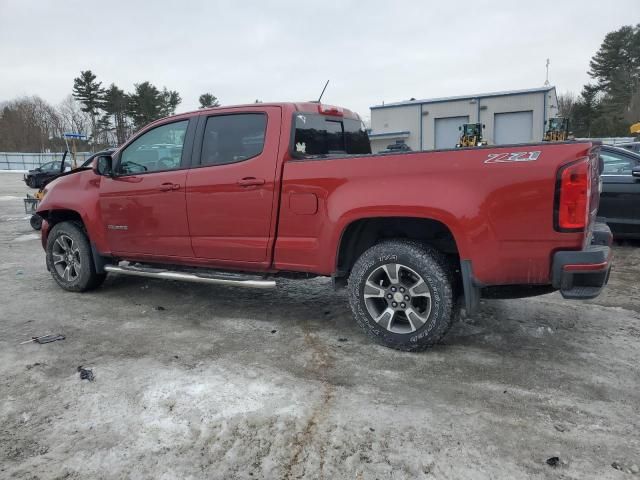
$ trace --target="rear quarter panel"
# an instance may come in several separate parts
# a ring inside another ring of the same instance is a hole
[[[386,217],[417,217],[437,220],[448,226],[456,241],[461,259],[471,260],[476,281],[488,285],[528,283],[549,283],[551,256],[556,249],[580,249],[584,237],[583,233],[559,233],[554,230],[553,220],[556,174],[559,166],[586,156],[591,145],[587,143],[563,143],[557,144],[510,146],[325,159],[289,160],[284,166],[279,228],[275,246],[274,267],[280,270],[298,270],[326,274],[335,273],[338,248],[342,234],[350,223],[363,218]],[[536,160],[490,162],[491,156],[518,152],[540,152]],[[317,209],[301,208],[300,198],[307,198],[301,203],[309,204],[309,193],[317,198]]]

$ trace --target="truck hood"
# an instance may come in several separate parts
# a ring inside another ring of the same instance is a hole
[[[89,170],[93,170],[92,169],[91,167],[81,167],[70,171],[58,174],[54,177],[49,180],[44,182],[43,187],[43,188],[50,185],[56,180],[60,179],[60,178],[72,175]]]

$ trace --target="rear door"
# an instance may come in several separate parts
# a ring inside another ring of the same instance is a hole
[[[281,109],[277,107],[260,107],[253,111],[222,110],[213,115],[200,116],[192,168],[188,171],[186,196],[187,214],[193,251],[197,257],[234,265],[250,265],[254,268],[261,263],[267,266],[270,260],[268,251],[272,235],[272,216],[275,191],[281,120]]]
[[[620,152],[603,149],[600,154],[604,164],[603,174],[601,175],[603,184],[598,215],[605,218],[613,232],[618,235],[640,235],[640,179],[632,176],[632,169],[640,166],[640,158],[632,154],[627,154]]]

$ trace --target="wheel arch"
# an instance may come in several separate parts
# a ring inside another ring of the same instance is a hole
[[[377,216],[354,219],[343,227],[336,254],[336,272],[338,276],[347,275],[353,265],[359,256],[370,247],[383,240],[394,238],[404,238],[421,241],[429,244],[446,254],[460,256],[459,244],[451,228],[442,221],[426,217],[398,216]]]
[[[48,227],[45,235],[49,235],[53,227],[57,224],[67,221],[75,223],[79,225],[87,236],[91,250],[94,265],[96,269],[97,273],[104,273],[104,267],[109,261],[109,257],[101,253],[104,250],[100,248],[98,243],[100,240],[99,236],[92,231],[92,224],[77,210],[62,208],[60,209],[51,209],[38,211],[38,215],[42,217],[47,221]],[[43,246],[46,246],[47,238],[42,239]]]

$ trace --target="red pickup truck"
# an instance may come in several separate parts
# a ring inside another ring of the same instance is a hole
[[[48,269],[57,283],[68,291],[85,291],[99,286],[110,273],[260,288],[274,287],[279,277],[333,276],[336,286],[347,286],[352,313],[363,329],[385,346],[414,351],[435,344],[448,331],[459,305],[473,313],[482,297],[517,298],[559,290],[565,298],[594,298],[608,281],[611,258],[611,233],[605,224],[597,221],[601,165],[597,144],[582,142],[513,145],[433,151],[372,154],[368,136],[358,115],[346,109],[311,102],[248,105],[207,109],[166,118],[150,124],[110,156],[99,156],[91,168],[68,173],[48,185],[37,213],[43,218],[42,239]]]

